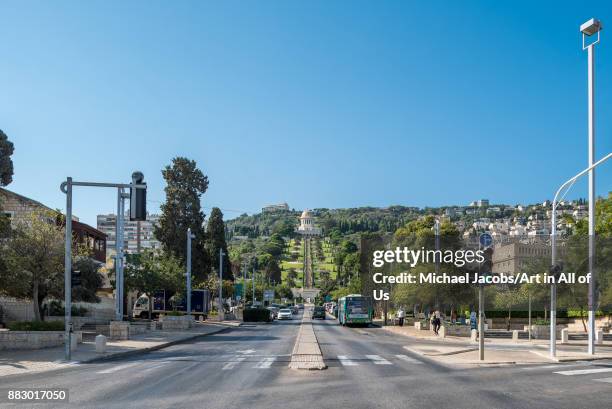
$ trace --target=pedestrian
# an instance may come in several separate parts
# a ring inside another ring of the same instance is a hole
[[[397,312],[397,316],[400,328],[401,326],[402,328],[404,324],[405,314],[403,307],[402,308],[401,306]]]
[[[430,321],[430,325],[431,331],[432,329],[435,334],[436,329],[435,328],[435,314],[436,313],[432,312],[429,321]]]

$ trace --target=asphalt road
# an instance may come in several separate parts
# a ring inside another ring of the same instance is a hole
[[[241,327],[161,350],[104,363],[84,364],[52,372],[26,375],[7,376],[0,379],[0,388],[69,388],[70,404],[0,404],[0,407],[192,408],[477,408],[606,408],[612,407],[612,362],[460,369],[452,369],[411,354],[402,347],[410,341],[376,328],[342,328],[333,320],[315,321],[314,325],[328,369],[323,371],[295,371],[287,368],[300,320]],[[564,375],[556,372],[570,371]]]

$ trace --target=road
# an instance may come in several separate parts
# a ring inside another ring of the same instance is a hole
[[[70,388],[70,404],[40,405],[35,407],[151,408],[365,408],[609,408],[612,384],[601,379],[612,381],[612,362],[466,369],[452,369],[411,354],[403,348],[409,341],[378,328],[342,328],[333,320],[315,321],[314,325],[328,368],[323,371],[295,371],[287,368],[300,320],[240,327],[160,350],[110,362],[77,365],[70,368],[39,374],[7,376],[0,379],[1,388],[41,387],[50,388]],[[29,407],[23,404],[11,406],[4,404],[0,407]],[[571,371],[564,375],[556,372]]]

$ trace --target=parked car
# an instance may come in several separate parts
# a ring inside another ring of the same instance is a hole
[[[285,309],[280,309],[278,313],[278,318],[279,320],[288,319],[290,320],[293,319],[291,310],[287,308],[283,308]]]
[[[304,305],[305,304],[301,303],[299,305],[298,303],[298,308],[302,310],[304,309]]]
[[[323,319],[323,321],[326,317],[325,315],[326,313],[325,308],[322,306],[315,306],[314,309],[312,316],[313,319]]]

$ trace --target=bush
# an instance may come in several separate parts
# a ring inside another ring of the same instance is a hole
[[[243,311],[243,321],[248,322],[270,322],[270,310],[263,308],[248,308]]]
[[[168,316],[180,316],[185,315],[182,312],[178,311],[170,311],[165,314]]]
[[[8,329],[15,331],[63,331],[65,328],[63,322],[59,321],[52,321],[48,322],[42,321],[19,321],[8,324]]]
[[[65,309],[62,302],[58,300],[54,300],[49,303],[49,316],[65,316]],[[85,316],[88,310],[83,307],[77,307],[73,304],[71,307],[71,312],[72,316]]]

